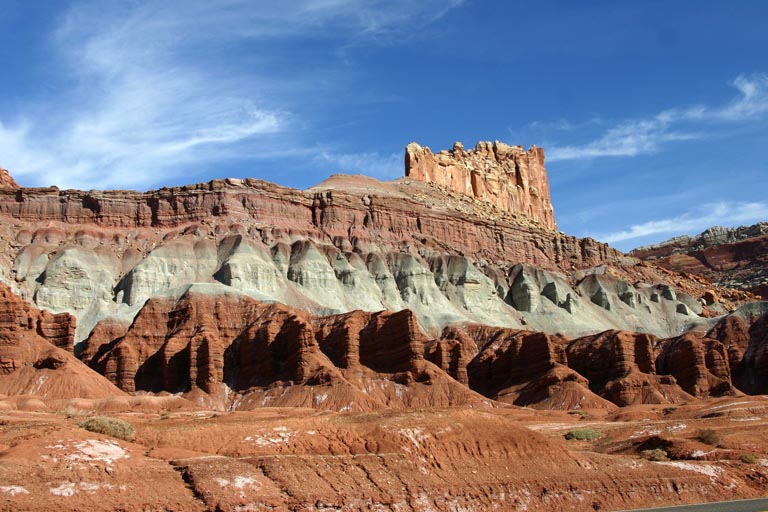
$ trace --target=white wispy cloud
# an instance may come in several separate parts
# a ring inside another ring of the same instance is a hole
[[[703,205],[686,213],[670,218],[651,221],[632,226],[628,229],[600,235],[592,235],[598,240],[609,243],[615,243],[660,234],[695,233],[716,225],[736,225],[768,220],[768,203],[762,202],[728,202],[722,201]]]
[[[707,127],[717,123],[740,122],[763,118],[768,114],[768,75],[762,74],[740,75],[730,84],[737,90],[737,95],[723,106],[698,106],[668,109],[648,118],[625,121],[609,128],[597,138],[583,145],[550,146],[546,156],[550,162],[586,158],[634,156],[656,152],[664,145],[671,142],[708,137]]]
[[[63,70],[56,96],[38,104],[23,106],[15,117],[0,116],[0,164],[26,183],[80,188],[147,187],[190,172],[192,166],[212,165],[233,158],[258,159],[320,144],[301,132],[309,121],[303,117],[303,106],[315,100],[311,84],[332,79],[271,54],[283,43],[317,39],[342,44],[370,44],[399,39],[407,28],[423,27],[462,3],[458,0],[431,0],[419,3],[402,0],[299,0],[288,4],[275,0],[260,1],[258,8],[245,0],[213,0],[201,2],[147,0],[121,3],[76,2],[50,37],[52,68]],[[234,46],[245,42],[257,49],[247,56],[235,56]]]

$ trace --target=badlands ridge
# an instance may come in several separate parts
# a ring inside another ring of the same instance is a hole
[[[768,477],[768,464],[748,467],[738,462],[740,455],[768,452],[760,437],[768,383],[768,306],[747,291],[713,285],[706,277],[663,267],[620,252],[602,243],[557,232],[542,150],[482,141],[468,151],[460,144],[437,154],[412,142],[405,150],[405,177],[392,182],[339,174],[303,192],[252,179],[228,179],[152,191],[85,191],[19,187],[7,171],[0,172],[0,411],[0,503],[16,509],[62,509],[305,510],[592,510],[759,495]],[[122,415],[138,428],[133,444],[78,430],[75,418],[99,412]],[[590,421],[602,432],[600,444],[565,445],[561,431]],[[694,424],[722,429],[732,436],[715,451],[695,440]],[[678,462],[647,462],[636,453],[658,447]],[[144,474],[152,474],[161,493],[147,490]]]

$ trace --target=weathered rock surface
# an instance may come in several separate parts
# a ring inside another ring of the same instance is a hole
[[[580,338],[567,345],[566,352],[568,365],[589,380],[589,386],[592,391],[619,406],[625,406],[642,403],[649,404],[678,403],[691,397],[677,385],[675,378],[664,375],[656,375],[655,364],[656,360],[655,347],[659,338],[646,334],[617,331],[607,331],[600,334]]]
[[[123,191],[62,191],[56,188],[0,190],[0,250],[0,279],[10,284],[26,299],[49,311],[74,313],[78,320],[77,342],[85,338],[101,318],[131,319],[148,298],[175,294],[190,284],[219,282],[259,300],[281,302],[317,314],[341,313],[359,309],[367,311],[413,309],[423,327],[436,336],[448,323],[467,322],[523,327],[523,319],[506,296],[513,283],[507,281],[510,268],[521,262],[552,271],[586,268],[603,263],[619,264],[625,261],[621,253],[592,240],[569,237],[536,224],[525,214],[514,215],[467,196],[411,180],[382,183],[368,178],[337,176],[303,193],[256,180],[223,180],[144,193]],[[563,330],[584,328],[566,321]],[[543,289],[529,290],[534,301]]]
[[[713,227],[696,236],[684,236],[674,238],[662,243],[633,250],[630,254],[674,271],[700,274],[721,285],[750,291],[768,301],[768,223],[763,222],[754,225],[734,228]]]
[[[76,320],[67,313],[55,315],[32,307],[0,283],[0,395],[38,395],[44,398],[101,398],[123,394],[100,375],[88,368],[71,354]]]
[[[12,177],[7,170],[0,168],[0,189],[7,190],[16,190],[20,188],[20,187]]]
[[[128,328],[107,320],[99,324],[87,341],[81,356],[87,363],[125,391],[205,393],[213,405],[244,408],[259,406],[300,406],[339,410],[370,410],[384,407],[443,406],[469,403],[480,404],[486,401],[424,359],[426,339],[412,311],[367,313],[360,311],[318,318],[284,305],[261,303],[220,286],[214,289],[192,288],[179,299],[149,299]]]
[[[738,381],[741,389],[750,394],[768,394],[768,311],[764,311],[761,315],[755,317],[749,328],[749,343],[739,368]],[[747,321],[751,320],[748,315]]]
[[[521,406],[531,405],[536,407],[562,409],[597,408],[612,408],[611,404],[588,391],[586,379],[567,367],[561,339],[543,333],[481,326],[467,326],[462,330],[452,329],[445,333],[443,340],[464,340],[463,347],[477,346],[480,350],[466,367],[468,382],[471,388],[494,400]],[[453,364],[458,367],[467,356],[460,350]]]
[[[120,191],[61,191],[55,188],[0,191],[0,277],[26,299],[52,312],[70,312],[78,318],[76,343],[86,338],[100,320],[111,317],[118,323],[130,322],[148,298],[179,297],[185,288],[196,283],[220,283],[260,301],[283,303],[318,315],[337,314],[355,310],[374,311],[411,309],[430,336],[437,336],[445,326],[456,323],[478,323],[575,335],[608,329],[647,330],[664,337],[678,332],[697,318],[662,304],[645,308],[607,288],[603,302],[612,304],[610,311],[574,287],[596,265],[606,265],[627,281],[663,282],[683,289],[706,286],[628,259],[613,249],[589,239],[575,239],[543,227],[524,215],[514,215],[462,194],[412,180],[383,183],[369,178],[337,176],[305,192],[289,189],[256,180],[223,180],[144,193]]]
[[[683,390],[692,395],[701,398],[734,395],[739,393],[732,384],[729,359],[729,355],[724,345],[717,340],[705,337],[702,333],[690,332],[679,337],[662,341],[658,346],[659,353],[656,364],[658,374],[672,375]]]
[[[71,313],[77,317],[78,330],[57,341],[125,391],[186,393],[187,398],[216,407],[250,408],[277,405],[349,410],[489,403],[485,397],[540,407],[605,407],[609,404],[586,387],[620,404],[662,400],[654,395],[672,380],[641,369],[595,382],[568,366],[563,348],[567,338],[616,328],[667,337],[693,328],[710,329],[715,321],[697,316],[711,313],[694,300],[708,291],[726,296],[703,279],[685,277],[626,257],[604,244],[565,236],[550,229],[546,207],[527,204],[547,189],[535,180],[546,179],[541,151],[482,144],[475,151],[439,154],[433,158],[458,158],[474,169],[480,194],[410,178],[384,184],[365,177],[336,176],[306,191],[287,189],[256,180],[222,180],[143,193],[119,191],[61,191],[57,188],[0,190],[0,277],[25,299],[54,313],[41,313],[40,330],[53,340],[57,315]],[[514,190],[490,186],[505,168],[506,179],[523,180]],[[730,349],[728,382],[738,353]],[[445,327],[480,324],[497,327],[449,329]],[[704,353],[717,353],[710,342]]]
[[[470,197],[489,203],[506,212],[523,215],[551,229],[556,229],[554,211],[551,203],[548,180],[544,164],[544,150],[533,146],[527,152],[520,146],[511,146],[498,142],[479,142],[474,149],[466,150],[457,142],[452,149],[435,154],[413,142],[407,146],[405,160],[407,177],[429,183],[434,183]]]
[[[205,411],[138,414],[129,408],[119,416],[133,424],[137,436],[132,443],[78,429],[78,419],[50,413],[2,413],[4,428],[0,430],[0,509],[33,511],[54,510],[68,511],[217,510],[224,512],[248,510],[342,510],[346,511],[397,510],[404,512],[445,511],[527,510],[533,512],[614,510],[762,496],[768,472],[761,464],[746,465],[727,460],[657,463],[638,458],[636,454],[594,453],[587,443],[564,442],[563,432],[580,427],[578,418],[564,414],[545,418],[526,409],[473,410],[468,408],[345,414],[296,409],[270,409],[215,415]],[[684,424],[642,420],[603,422],[593,426],[603,432],[609,445],[649,442],[635,433],[675,426],[685,429],[671,431],[664,437],[677,445],[692,435]],[[755,422],[722,424],[716,419],[692,420],[698,425],[718,428],[731,439],[735,434],[748,443],[745,433],[755,429]]]

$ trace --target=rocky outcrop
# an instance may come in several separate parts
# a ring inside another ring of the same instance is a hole
[[[208,183],[147,192],[62,190],[51,188],[0,190],[0,218],[6,218],[0,242],[0,276],[13,280],[23,296],[48,311],[73,313],[78,319],[77,341],[83,340],[101,319],[134,314],[146,299],[174,293],[192,284],[219,282],[259,300],[281,302],[317,314],[342,313],[359,309],[367,311],[413,309],[422,325],[435,336],[449,323],[468,322],[523,327],[507,294],[512,283],[498,284],[515,264],[524,263],[546,270],[570,272],[604,263],[619,264],[625,260],[619,252],[593,240],[572,238],[500,209],[488,209],[488,203],[409,179],[387,183],[337,176],[307,191],[288,189],[257,180],[215,180]],[[534,299],[542,290],[529,290]]]
[[[425,338],[412,311],[367,313],[360,311],[318,318],[285,305],[260,303],[246,296],[232,293],[222,287],[193,287],[179,299],[149,299],[128,328],[105,321],[100,323],[86,342],[83,357],[88,364],[126,391],[205,393],[214,405],[243,407],[289,405],[341,410],[371,410],[387,406],[400,408],[414,404],[429,406],[484,402],[481,398],[424,359]]]
[[[8,171],[4,169],[0,168],[0,190],[16,190],[20,188],[20,187],[12,177]]]
[[[50,399],[75,398],[103,398],[123,394],[100,375],[88,368],[71,354],[75,325],[74,317],[66,313],[56,315],[33,308],[4,285],[0,283],[0,395],[36,395]]]
[[[498,142],[479,142],[474,149],[465,150],[462,144],[457,142],[452,149],[434,154],[427,148],[411,142],[406,149],[405,161],[407,177],[428,183],[434,183],[478,200],[492,204],[503,211],[523,216],[551,229],[556,229],[554,213],[551,202],[547,175],[544,166],[544,153],[541,148],[531,147],[527,152],[520,146],[511,146]]]
[[[623,341],[640,335],[617,335],[585,342],[585,359],[610,357],[607,363],[569,365],[564,350],[568,338],[613,328],[666,336],[713,325],[696,299],[707,291],[725,296],[704,279],[681,276],[632,259],[594,240],[572,238],[552,230],[534,208],[503,202],[490,184],[505,164],[510,178],[524,180],[514,194],[533,193],[532,169],[543,162],[540,152],[498,145],[483,145],[461,157],[480,170],[482,198],[446,186],[411,178],[385,183],[361,177],[336,176],[304,192],[253,180],[224,180],[147,192],[34,189],[0,190],[0,279],[12,283],[25,299],[51,312],[36,313],[33,331],[79,356],[118,387],[128,392],[179,393],[209,407],[299,406],[343,410],[489,404],[488,398],[540,408],[611,407],[605,397],[619,404],[674,401],[675,379],[690,355],[670,356],[663,377],[648,369],[647,346]],[[707,372],[726,383],[738,376],[733,363],[746,348],[742,340],[729,353],[726,369],[715,341],[701,348]],[[719,385],[705,375],[707,385],[680,373],[688,388],[702,397]],[[616,340],[616,352],[606,349]]]
[[[126,392],[182,393],[189,398],[215,408],[249,409],[266,406],[296,406],[345,411],[360,411],[458,405],[487,406],[491,400],[517,405],[553,409],[605,409],[636,404],[671,404],[715,396],[738,395],[737,387],[762,390],[766,340],[760,308],[747,308],[721,320],[707,336],[694,332],[661,341],[649,334],[613,330],[572,340],[560,335],[475,324],[448,326],[438,338],[430,339],[419,325],[417,317],[411,310],[370,312],[359,311],[319,317],[282,304],[260,302],[222,285],[193,285],[180,296],[148,299],[130,324],[110,319],[99,322],[82,348],[82,359]],[[746,326],[750,325],[748,342],[743,339]],[[736,360],[740,372],[730,370]],[[743,361],[736,356],[746,349]]]
[[[478,346],[475,340],[463,328],[455,327],[448,327],[443,332],[440,338],[429,342],[425,345],[425,358],[429,360],[462,384],[469,385],[469,377],[467,371],[467,366],[478,353]]]
[[[765,291],[768,286],[768,223],[764,222],[753,225],[734,228],[713,227],[696,236],[684,236],[674,238],[662,243],[633,250],[630,254],[674,271],[700,274],[720,285],[748,290],[768,301],[768,295]]]
[[[768,394],[768,312],[764,312],[761,316],[757,317],[751,325],[749,329],[749,333],[750,341],[740,366],[739,383],[741,389],[750,394]]]
[[[0,374],[8,374],[21,367],[24,363],[21,340],[28,337],[38,338],[54,346],[70,352],[74,349],[75,319],[67,313],[55,314],[32,307],[18,296],[6,285],[0,283]]]
[[[568,368],[562,344],[563,339],[535,332],[477,326],[468,326],[465,335],[474,340],[480,351],[466,368],[470,387],[495,400],[522,406],[561,409],[597,408],[612,408],[611,404],[589,392],[587,379]],[[448,332],[449,338],[456,338],[455,334]]]
[[[190,285],[219,283],[259,301],[279,302],[319,316],[352,312],[411,309],[428,336],[436,338],[448,324],[477,323],[576,336],[606,329],[645,330],[664,337],[679,333],[698,317],[696,305],[678,300],[651,302],[650,285],[661,281],[679,291],[706,286],[645,264],[640,265],[604,244],[559,234],[522,214],[514,214],[447,188],[409,178],[387,183],[363,177],[336,176],[304,192],[254,180],[224,180],[147,192],[59,190],[55,188],[0,191],[0,219],[0,278],[13,283],[25,299],[46,310],[72,313],[78,320],[76,344],[86,338],[100,320],[130,321],[149,298],[178,298]],[[487,150],[510,165],[525,154],[497,145]],[[592,279],[600,280],[600,288],[587,290]]]
[[[568,365],[588,379],[590,389],[602,397],[620,406],[644,403],[649,404],[678,403],[691,397],[677,385],[674,377],[663,375],[656,375],[655,364],[655,347],[659,338],[646,334],[611,330],[595,335],[576,339],[567,346],[566,351]]]
[[[737,315],[728,315],[722,319],[711,329],[706,334],[707,338],[718,340],[726,348],[733,382],[739,386],[741,381],[741,374],[742,370],[741,365],[744,355],[748,348],[751,337],[749,331],[750,325],[745,318]]]
[[[703,333],[697,332],[689,332],[679,337],[661,341],[658,348],[659,353],[656,363],[657,373],[664,375],[672,375],[683,390],[692,395],[701,398],[734,395],[739,393],[732,384],[728,351],[722,343],[717,340],[705,337]]]

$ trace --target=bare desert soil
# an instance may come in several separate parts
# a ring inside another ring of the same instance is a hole
[[[198,409],[182,398],[149,396],[100,400],[47,401],[28,397],[10,397],[0,400],[0,510],[87,510],[358,511],[612,510],[766,496],[768,480],[768,398],[738,397],[674,406],[637,406],[617,410],[543,411],[513,407],[489,409],[456,408],[347,414],[296,408],[268,408],[244,412],[220,413]],[[136,430],[132,442],[87,431],[77,425],[92,415],[108,414],[129,422]],[[590,441],[566,440],[564,435],[576,429],[596,431],[601,437]],[[649,461],[649,450],[661,450],[669,460]]]

